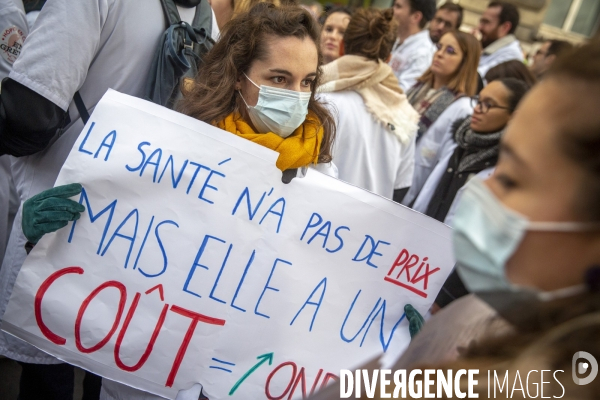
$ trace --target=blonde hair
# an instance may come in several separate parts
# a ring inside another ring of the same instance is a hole
[[[458,31],[451,31],[447,34],[451,34],[457,41],[463,53],[463,58],[454,75],[447,85],[448,88],[458,93],[463,93],[469,96],[475,95],[477,91],[478,74],[477,70],[481,53],[481,48],[479,43],[473,35]],[[430,67],[417,81],[433,86],[434,76]]]

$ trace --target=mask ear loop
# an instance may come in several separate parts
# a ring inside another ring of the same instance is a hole
[[[243,72],[243,75],[256,87],[260,90],[260,86],[258,85],[247,76],[245,72]]]
[[[250,107],[245,100],[240,89],[237,90],[240,95],[240,96],[242,99],[247,108],[249,109]]]
[[[245,72],[243,72],[243,74],[246,78],[247,79],[256,87],[260,90],[260,86],[259,86],[247,76]],[[242,94],[241,89],[236,90],[239,92],[240,96],[242,99],[247,108],[251,108],[250,107],[245,100]]]
[[[593,231],[600,230],[600,223],[596,222],[557,222],[535,221],[530,221],[527,227],[527,230],[532,231],[538,231],[545,232],[543,231],[554,232],[588,232]]]

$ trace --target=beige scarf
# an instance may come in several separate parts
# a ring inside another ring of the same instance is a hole
[[[419,115],[409,103],[389,65],[381,61],[375,61],[361,56],[351,55],[345,55],[323,67],[323,83],[317,90],[324,93],[351,90],[356,91],[363,99],[367,110],[377,121],[381,123],[403,143],[407,143],[413,139],[418,127]]]

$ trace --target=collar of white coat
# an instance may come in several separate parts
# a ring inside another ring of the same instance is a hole
[[[506,36],[493,42],[493,43],[489,45],[483,50],[483,54],[489,55],[494,53],[504,47],[509,45],[514,42],[518,40],[517,39],[514,34],[510,34]]]

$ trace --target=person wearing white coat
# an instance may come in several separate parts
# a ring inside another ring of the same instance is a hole
[[[417,80],[430,65],[435,49],[434,44],[431,40],[428,29],[425,29],[426,24],[434,17],[436,10],[435,0],[395,0],[393,4],[394,17],[398,23],[397,39],[393,47],[389,63],[398,79],[401,89],[405,92],[413,86]]]
[[[450,105],[427,131],[427,132],[417,144],[415,154],[415,167],[414,176],[410,188],[408,192],[402,201],[403,205],[411,206],[414,201],[423,188],[428,178],[439,163],[446,162],[455,149],[456,145],[452,137],[452,126],[455,121],[459,119],[463,119],[472,114],[472,109],[471,102],[469,97],[462,97]]]
[[[479,20],[478,30],[481,35],[481,42],[483,51],[479,65],[478,71],[482,78],[486,75],[487,71],[497,65],[510,60],[515,60],[524,61],[523,53],[519,42],[514,34],[519,23],[520,18],[518,9],[512,4],[502,1],[491,1]]]
[[[46,3],[25,43],[9,77],[2,85],[2,115],[6,116],[0,131],[0,154],[11,154],[19,157],[13,161],[13,175],[20,200],[24,201],[37,193],[52,187],[63,164],[84,125],[72,100],[75,93],[79,91],[89,113],[109,88],[134,96],[142,97],[151,63],[167,24],[160,0],[57,0]],[[26,255],[24,246],[26,242],[21,225],[20,211],[16,216],[0,275],[0,322],[5,311],[15,281]],[[20,362],[32,365],[59,364],[59,360],[8,334],[0,331],[0,354]],[[191,22],[195,9],[179,7],[182,18]],[[38,380],[34,384],[41,393],[50,397],[52,388],[43,386],[44,382]],[[66,115],[70,117],[70,123],[66,125],[60,137],[55,136],[56,129],[62,125]],[[213,36],[219,35],[213,15]],[[69,382],[61,387],[63,394]],[[22,393],[20,398],[24,400],[28,398]]]
[[[391,11],[359,10],[354,13],[343,38],[345,54],[336,60],[324,66],[320,100],[329,105],[336,121],[337,133],[333,157],[338,168],[340,179],[390,199],[403,195],[412,181],[414,161],[415,137],[419,115],[412,107],[401,90],[391,68],[384,60],[389,56],[395,37],[395,22]]]
[[[22,0],[0,0],[0,81],[8,76],[12,68],[14,62],[20,53],[24,41],[28,33],[28,26],[24,10]],[[19,205],[18,198],[12,177],[10,155],[0,156],[0,266],[3,259],[13,220]]]
[[[455,120],[470,114],[472,110],[468,96],[474,95],[477,88],[477,67],[479,60],[480,50],[478,42],[471,34],[455,31],[451,31],[442,36],[437,45],[438,49],[435,55],[432,65],[408,93],[408,99],[415,108],[421,115],[415,155],[415,172],[411,186],[401,203],[410,207],[421,190],[425,182],[437,163],[453,151],[455,146],[452,140],[450,128]]]

